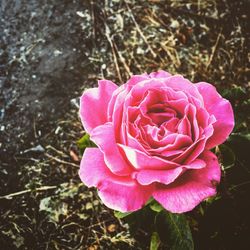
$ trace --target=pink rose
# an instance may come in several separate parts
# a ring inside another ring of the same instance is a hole
[[[135,75],[126,83],[119,87],[109,80],[99,80],[99,87],[86,90],[81,98],[80,115],[83,125],[93,141],[97,144],[99,148],[87,148],[83,156],[79,173],[81,180],[89,187],[97,187],[101,200],[110,208],[124,212],[138,210],[152,197],[156,200],[166,209],[175,213],[181,213],[191,210],[203,200],[216,194],[216,185],[220,180],[221,171],[217,157],[209,150],[219,144],[224,142],[232,130],[234,125],[233,111],[229,102],[221,97],[213,86],[208,83],[202,82],[194,84],[179,75],[171,75],[163,70],[149,74]]]

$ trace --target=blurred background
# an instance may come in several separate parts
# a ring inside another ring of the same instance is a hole
[[[142,221],[137,232],[131,232],[125,222],[114,217],[113,212],[102,205],[94,189],[88,189],[79,181],[78,172],[81,155],[76,142],[85,134],[78,117],[79,97],[85,88],[96,86],[98,79],[107,78],[119,84],[126,82],[131,74],[139,74],[163,69],[173,74],[178,73],[194,82],[205,81],[214,84],[222,95],[230,100],[235,110],[236,118],[235,136],[227,144],[232,160],[223,172],[223,178],[218,197],[211,203],[205,202],[188,215],[195,243],[197,249],[247,249],[250,245],[249,233],[250,217],[250,207],[248,203],[250,195],[249,138],[245,134],[249,133],[249,69],[249,18],[250,2],[246,0],[235,1],[231,0],[147,0],[92,0],[0,0],[0,249],[148,249],[150,238],[147,228],[147,221]]]

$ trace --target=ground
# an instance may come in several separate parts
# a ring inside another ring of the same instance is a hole
[[[138,74],[163,69],[173,73],[182,74],[194,82],[206,81],[215,85],[221,94],[230,99],[236,112],[237,125],[234,133],[248,130],[249,118],[247,111],[249,107],[248,95],[249,85],[249,17],[247,11],[249,7],[249,1],[211,0],[206,1],[142,0],[114,1],[22,0],[1,0],[0,5],[0,158],[0,242],[5,249],[146,249],[149,245],[148,231],[142,225],[140,230],[132,236],[125,222],[114,217],[113,212],[105,207],[98,198],[95,190],[89,190],[80,181],[78,174],[80,154],[76,141],[85,133],[78,118],[79,98],[84,89],[97,84],[97,79],[106,78],[119,84],[125,82],[131,74]],[[196,249],[239,249],[250,244],[248,237],[250,220],[248,212],[250,208],[246,201],[249,197],[249,177],[250,169],[245,167],[250,157],[229,141],[236,152],[236,164],[224,173],[222,183],[219,189],[219,199],[210,205],[206,204],[189,213]],[[245,142],[244,149],[250,145]],[[200,209],[205,209],[204,215]]]

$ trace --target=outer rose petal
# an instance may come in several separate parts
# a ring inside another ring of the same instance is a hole
[[[99,87],[86,90],[81,97],[80,102],[80,114],[81,120],[85,129],[88,133],[90,133],[92,129],[98,126],[107,122],[107,114],[108,104],[111,98],[113,93],[118,87],[113,82],[106,80],[102,80],[98,81]]]
[[[176,168],[167,170],[142,170],[138,172],[134,175],[138,182],[142,185],[148,185],[154,182],[158,182],[162,183],[166,185],[173,182],[182,172],[183,171],[182,167],[180,167]]]
[[[207,165],[204,168],[195,170],[189,170],[185,173],[173,183],[169,185],[159,185],[155,192],[153,193],[153,197],[167,209],[171,212],[176,213],[181,213],[186,212],[192,210],[196,206],[203,200],[211,196],[215,195],[216,191],[215,184],[219,182],[221,173],[219,164],[216,156],[210,151],[207,151],[202,154],[200,158],[205,161]]]
[[[99,195],[102,200],[106,206],[113,209],[124,212],[134,211],[140,209],[147,201],[150,197],[153,191],[154,185],[147,186],[143,186],[139,185],[136,181],[129,177],[120,177],[113,174],[107,167],[104,161],[102,152],[97,148],[87,148],[84,153],[81,163],[79,174],[82,181],[89,187],[97,187],[99,191]]]
[[[117,210],[123,212],[128,212],[135,211],[142,208],[143,206],[149,199],[152,195],[154,189],[154,185],[142,186],[138,184],[138,182],[133,180],[129,181],[117,182],[116,181],[104,180],[99,190],[99,195],[105,205],[112,209]]]
[[[129,175],[131,172],[131,168],[129,164],[128,164],[117,146],[115,137],[113,124],[109,122],[99,126],[92,130],[91,137],[91,138],[99,147],[103,153],[105,162],[109,168],[112,172],[118,175]]]
[[[128,85],[132,86],[138,84],[140,82],[148,79],[148,75],[145,73],[146,74],[138,75],[132,75],[128,81],[127,80],[126,85]]]
[[[166,78],[171,76],[171,74],[163,70],[158,70],[160,71],[150,73],[149,76],[152,78]]]
[[[97,148],[86,148],[82,158],[80,166],[79,175],[81,180],[86,186],[91,187],[98,187],[103,179],[111,178],[114,176],[111,172],[107,167],[104,162],[103,157],[103,153]]]
[[[191,97],[192,96],[196,98],[202,102],[202,97],[197,89],[193,83],[192,83],[187,79],[180,75],[174,75],[172,76],[167,78],[163,80],[167,87],[169,87],[175,90],[179,90],[184,92],[187,96]],[[199,104],[202,105],[202,103]]]
[[[210,149],[217,145],[218,145],[224,142],[227,138],[233,129],[234,125],[234,119],[233,110],[231,105],[229,101],[221,97],[216,90],[216,88],[210,84],[203,82],[202,82],[195,84],[195,85],[203,97],[204,103],[204,105],[206,109],[209,113],[210,115],[214,115],[217,121],[213,124],[214,130],[214,132],[210,139],[209,138],[206,147],[208,149]]]
[[[176,178],[180,176],[186,169],[199,169],[203,168],[207,165],[206,164],[203,160],[197,159],[191,163],[187,165],[183,165],[179,167],[170,169],[159,170],[147,169],[142,169],[135,173],[134,172],[134,176],[138,181],[141,185],[146,185],[150,184],[154,182],[158,182],[166,185],[171,183],[175,181]]]

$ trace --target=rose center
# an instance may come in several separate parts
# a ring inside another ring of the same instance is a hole
[[[159,127],[160,127],[162,123],[166,122],[177,116],[177,115],[176,111],[166,105],[167,104],[162,103],[158,103],[160,104],[155,104],[151,106],[148,110],[147,115],[150,117],[154,124],[155,124]]]

